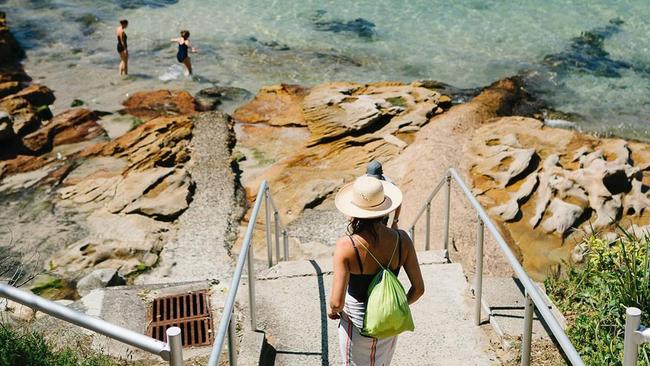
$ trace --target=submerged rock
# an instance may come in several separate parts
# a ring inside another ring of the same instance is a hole
[[[633,69],[633,65],[625,61],[612,59],[604,47],[605,40],[620,32],[623,21],[616,19],[612,19],[610,24],[581,33],[581,35],[572,39],[567,49],[559,53],[545,56],[543,62],[554,70],[561,73],[572,72],[583,73],[603,77],[609,77],[616,78],[621,77],[621,71],[631,69]]]
[[[141,7],[158,8],[176,4],[179,0],[117,0],[116,3],[120,8],[125,9],[136,9]]]
[[[200,90],[194,97],[199,110],[204,111],[209,111],[214,110],[224,101],[240,101],[242,102],[248,99],[252,94],[248,91],[242,88],[222,86],[215,87],[212,87]]]
[[[337,33],[344,32],[356,34],[359,38],[371,39],[375,34],[375,24],[372,22],[363,18],[358,18],[349,21],[339,20],[329,20],[323,19],[326,13],[324,10],[319,10],[312,15],[311,19],[316,30],[332,32]]]

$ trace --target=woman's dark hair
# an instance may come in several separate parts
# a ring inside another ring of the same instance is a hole
[[[347,230],[350,235],[357,234],[364,232],[370,234],[375,241],[379,238],[375,229],[375,224],[383,222],[384,217],[379,217],[377,218],[369,218],[365,219],[361,218],[352,218],[348,225]]]
[[[187,30],[182,30],[181,29],[180,34],[183,39],[188,39],[190,35],[190,32]]]
[[[128,24],[128,20],[124,19],[123,19],[119,21],[120,25],[123,27],[127,26]]]

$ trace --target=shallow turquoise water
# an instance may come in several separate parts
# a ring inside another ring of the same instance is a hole
[[[456,2],[423,0],[402,2],[394,0],[342,1],[199,0],[116,2],[135,5],[124,9],[114,2],[92,1],[27,1],[9,0],[0,2],[20,40],[28,49],[26,66],[31,75],[56,90],[58,108],[66,107],[75,98],[83,99],[94,108],[114,110],[128,93],[147,88],[180,87],[194,91],[212,84],[240,86],[255,92],[262,85],[284,82],[308,85],[335,80],[357,81],[435,79],[460,87],[480,87],[506,76],[520,74],[532,81],[531,89],[555,108],[581,115],[574,128],[650,140],[650,37],[650,3],[646,0],[622,1],[462,1]],[[198,80],[186,79],[175,59],[175,47],[167,41],[183,28],[192,31],[191,39],[200,50],[193,58]],[[129,18],[130,70],[134,77],[125,81],[117,78],[117,59],[114,29],[119,18]],[[592,34],[603,36],[594,41]]]

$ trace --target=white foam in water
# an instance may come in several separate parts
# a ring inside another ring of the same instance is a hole
[[[577,125],[575,124],[577,123],[569,121],[560,119],[544,119],[544,124],[550,127],[569,128],[573,128]]]
[[[182,77],[184,77],[185,68],[183,66],[179,65],[172,65],[168,67],[166,71],[159,75],[158,79],[162,81],[166,81],[177,80]]]

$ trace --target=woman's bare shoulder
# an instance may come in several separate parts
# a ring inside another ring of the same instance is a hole
[[[337,250],[341,250],[352,249],[352,245],[351,240],[349,236],[341,236],[336,242],[335,247]]]
[[[406,248],[407,250],[413,247],[413,243],[409,235],[405,230],[399,229],[397,231],[398,235],[399,234],[402,247]]]

